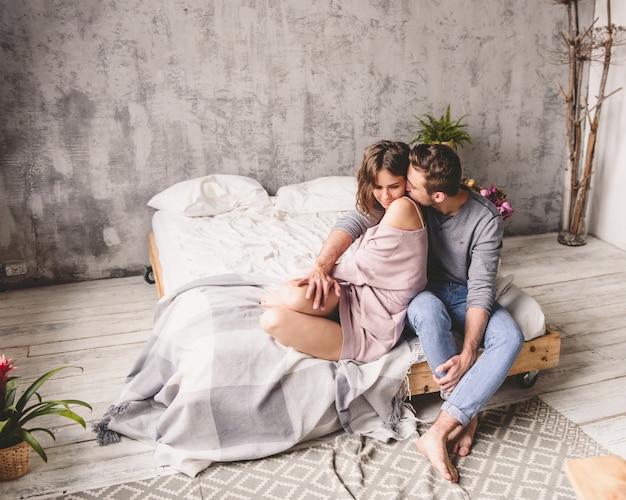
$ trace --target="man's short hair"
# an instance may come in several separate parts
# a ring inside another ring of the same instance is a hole
[[[438,192],[442,192],[449,196],[453,196],[457,194],[461,183],[462,175],[461,163],[459,157],[451,147],[443,144],[418,144],[412,148],[409,154],[410,166],[423,173],[426,181],[425,187],[429,195]]]

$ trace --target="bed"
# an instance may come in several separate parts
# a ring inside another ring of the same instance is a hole
[[[220,218],[197,218],[196,214],[212,213],[221,210],[214,207],[208,209],[199,207],[204,196],[198,184],[215,182],[215,175],[202,178],[185,181],[159,194],[148,203],[154,208],[161,209],[154,214],[153,223],[154,231],[148,235],[150,264],[146,277],[147,281],[156,283],[158,296],[162,297],[165,292],[201,276],[243,268],[250,272],[272,275],[280,279],[290,276],[300,276],[308,271],[331,227],[340,215],[354,208],[356,182],[351,177],[333,176],[282,187],[273,198],[265,198],[263,188],[254,181],[250,182],[253,193],[243,206],[238,200],[232,200],[223,207],[243,207],[256,204],[256,209],[222,213]],[[538,303],[514,285],[512,276],[498,276],[498,300],[514,314],[523,331],[526,341],[510,372],[521,388],[529,388],[536,382],[539,371],[559,365],[560,336],[554,328],[545,324],[545,318]],[[432,373],[425,361],[413,365],[408,375],[411,396],[439,392],[439,387],[432,381]],[[244,233],[232,229],[239,224],[264,238],[264,248],[258,241],[252,246]],[[219,250],[234,247],[244,253],[244,257]],[[230,176],[219,176],[224,182]],[[195,187],[195,194],[189,193]]]
[[[153,332],[129,376],[121,394],[96,428],[100,444],[117,441],[121,434],[154,444],[156,462],[194,476],[213,462],[262,458],[339,430],[380,439],[405,439],[415,431],[416,420],[404,398],[437,391],[417,339],[412,335],[375,363],[333,362],[311,358],[279,344],[259,328],[260,297],[286,279],[306,274],[336,219],[354,207],[356,183],[353,177],[334,176],[282,187],[271,197],[259,183],[250,177],[216,174],[181,182],[157,194],[148,203],[154,210],[152,232],[148,235],[150,260],[145,279],[156,284],[158,296]],[[520,385],[531,386],[539,370],[558,364],[559,335],[546,328],[541,310],[534,300],[515,287],[510,276],[499,279],[501,298],[507,298],[529,337],[510,374],[520,376]]]

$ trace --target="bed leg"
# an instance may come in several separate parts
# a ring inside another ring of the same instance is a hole
[[[149,284],[155,284],[155,280],[152,266],[146,266],[146,268],[143,276],[145,281]]]
[[[521,373],[516,375],[516,381],[519,387],[523,389],[527,389],[532,387],[536,382],[539,374],[539,370],[534,370]]]

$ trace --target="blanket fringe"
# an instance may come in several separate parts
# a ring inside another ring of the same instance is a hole
[[[389,419],[385,422],[384,427],[394,432],[397,432],[397,428],[400,423],[402,419],[402,410],[404,403],[404,399],[397,393],[392,400],[392,410]]]
[[[389,419],[384,423],[385,427],[395,433],[399,433],[399,425],[408,418],[403,417],[403,409],[408,408],[415,417],[415,410],[411,405],[406,403],[406,398],[410,397],[410,393],[408,381],[408,375],[407,375],[400,386],[397,392],[392,399],[392,410]]]
[[[108,426],[112,418],[117,414],[121,413],[128,407],[129,403],[128,402],[117,406],[113,405],[108,408],[102,419],[99,423],[93,425],[92,429],[97,435],[96,440],[100,446],[103,446],[118,442],[121,440],[120,434],[109,429]]]

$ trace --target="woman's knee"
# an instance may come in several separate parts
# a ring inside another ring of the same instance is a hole
[[[260,322],[261,327],[268,335],[272,336],[275,340],[284,345],[294,347],[294,340],[291,336],[293,333],[293,329],[290,323],[288,310],[282,307],[275,307],[267,310],[261,315]]]
[[[303,309],[306,304],[305,294],[306,292],[306,288],[296,286],[296,280],[291,280],[284,283],[281,287],[278,292],[279,301],[282,306],[292,310],[298,311]]]
[[[279,331],[282,320],[281,319],[280,308],[276,307],[272,307],[264,311],[260,318],[260,325],[263,330],[267,333],[275,337],[276,337],[276,332]]]

